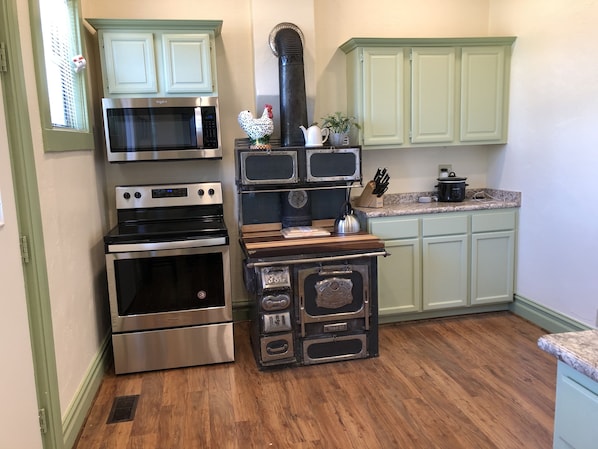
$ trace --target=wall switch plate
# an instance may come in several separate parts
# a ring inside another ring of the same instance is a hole
[[[438,177],[441,177],[441,174],[444,169],[448,172],[450,173],[452,170],[452,165],[450,164],[439,164],[438,167]]]

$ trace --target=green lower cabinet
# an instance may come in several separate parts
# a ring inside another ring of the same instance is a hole
[[[502,231],[477,234],[472,234],[471,269],[471,297],[470,301],[472,305],[490,304],[511,301],[513,297],[513,289],[515,238],[515,231]]]
[[[378,279],[379,314],[382,322],[396,321],[482,311],[495,310],[513,300],[516,241],[517,210],[512,209],[372,218],[368,220],[368,231],[384,240],[389,256],[379,260]]]
[[[412,239],[390,240],[385,242],[386,250],[392,255],[378,260],[378,284],[379,290],[378,299],[380,315],[392,315],[401,313],[418,312],[422,310],[420,256],[420,239]]]
[[[423,260],[423,310],[443,309],[466,306],[468,299],[468,246],[467,235],[428,237],[422,238]]]
[[[553,449],[596,449],[598,445],[598,382],[597,382],[582,374],[559,360],[557,374],[557,383]]]

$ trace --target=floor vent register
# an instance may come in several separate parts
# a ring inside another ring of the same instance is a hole
[[[132,395],[130,396],[121,396],[115,398],[107,421],[107,424],[123,422],[132,421],[134,417],[137,404],[138,403],[139,395]]]

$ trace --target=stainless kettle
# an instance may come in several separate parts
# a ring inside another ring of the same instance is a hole
[[[356,233],[360,231],[360,225],[357,217],[353,214],[353,210],[351,205],[349,201],[346,201],[341,208],[340,216],[335,221],[335,232],[338,234],[345,234]]]

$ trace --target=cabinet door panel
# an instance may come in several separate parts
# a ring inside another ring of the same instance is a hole
[[[164,59],[165,91],[169,93],[211,92],[213,89],[210,59],[210,34],[163,34],[162,39]]]
[[[375,49],[365,48],[363,52],[364,88],[363,96],[364,100],[364,112],[363,133],[364,145],[402,144],[404,140],[404,98],[403,94],[404,78],[404,48],[391,48]]]
[[[378,292],[379,312],[380,316],[391,315],[400,313],[415,312],[421,311],[421,280],[420,257],[420,246],[419,239],[392,240],[385,242],[385,247],[391,255],[387,257],[378,259]]]
[[[505,47],[479,47],[463,48],[462,53],[461,76],[461,98],[460,137],[461,141],[503,141],[506,137],[503,132],[505,116],[504,99],[506,94],[505,67]]]
[[[427,310],[466,306],[468,299],[468,242],[467,235],[432,237],[422,239],[423,245],[423,309]]]
[[[514,245],[514,231],[506,231],[504,232],[496,232],[476,234],[472,234],[471,287],[471,304],[474,305],[513,301]]]
[[[411,125],[411,142],[416,143],[449,143],[454,140],[455,116],[455,59],[456,49],[450,48],[413,48],[412,53],[412,102]]]
[[[105,61],[108,92],[112,94],[139,93],[157,93],[157,80],[155,68],[155,59],[152,33],[131,33],[107,32],[103,35]]]
[[[555,419],[554,430],[554,449],[594,449],[598,440],[598,401],[598,384],[559,360],[558,365]]]

